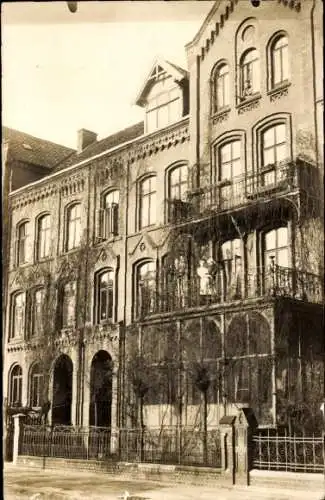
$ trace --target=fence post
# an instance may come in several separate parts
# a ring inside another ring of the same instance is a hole
[[[230,415],[225,415],[219,420],[220,428],[221,452],[221,465],[223,473],[226,477],[230,477],[231,484],[235,484],[235,466],[234,443],[235,436],[234,433],[234,423],[236,419],[236,416]]]
[[[241,484],[249,485],[249,473],[252,467],[253,439],[253,431],[257,428],[258,424],[253,411],[251,408],[241,408],[235,422],[235,432],[236,440],[235,444],[236,462],[236,483]]]
[[[16,466],[18,460],[20,441],[21,441],[22,429],[23,420],[25,416],[24,414],[17,414],[13,416],[14,424],[14,429],[13,450],[13,462]]]

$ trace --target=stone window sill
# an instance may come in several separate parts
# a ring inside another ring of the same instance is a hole
[[[288,94],[288,90],[291,84],[290,82],[286,81],[279,84],[281,85],[276,86],[268,91],[267,93],[270,97],[270,101],[274,101],[279,99],[280,98],[285,96]]]
[[[241,114],[247,111],[249,111],[258,107],[260,99],[261,99],[261,95],[260,93],[256,93],[242,100],[236,107],[238,111],[238,114]]]
[[[231,109],[228,105],[227,107],[222,108],[216,112],[211,116],[212,123],[215,124],[222,122],[228,119],[229,114]]]

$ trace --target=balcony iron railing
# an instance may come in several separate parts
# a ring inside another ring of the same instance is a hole
[[[271,164],[264,167],[257,173],[249,173],[228,179],[224,179],[216,183],[205,187],[191,193],[190,198],[195,208],[195,212],[202,213],[208,210],[215,210],[222,211],[248,204],[255,200],[274,197],[284,193],[289,193],[299,188],[298,170],[296,164],[292,162],[285,162],[278,164]]]
[[[172,278],[162,278],[157,288],[147,288],[142,298],[139,316],[143,317],[154,314],[170,312],[187,308],[191,308],[252,298],[267,297],[287,297],[311,303],[322,303],[324,295],[323,281],[319,275],[276,265],[272,265],[267,268],[250,270],[246,273],[240,272],[228,274],[223,270],[217,271],[215,275],[206,278],[204,284],[198,276],[189,277],[184,275],[177,275]]]

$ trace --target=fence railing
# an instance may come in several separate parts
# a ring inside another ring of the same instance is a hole
[[[23,425],[20,449],[20,455],[44,457],[52,457],[69,459],[100,460],[108,460],[113,458],[129,462],[142,462],[172,464],[195,465],[217,467],[221,466],[221,446],[219,429],[209,429],[207,433],[191,428],[166,427],[157,429],[126,429],[112,430],[108,428],[81,428],[66,426],[56,426],[52,428],[47,426],[37,426]],[[111,448],[112,438],[116,440],[117,449],[113,453]]]
[[[288,433],[275,430],[261,430],[259,433],[253,436],[253,467],[258,469],[297,472],[324,472],[325,436],[319,436],[289,435]]]

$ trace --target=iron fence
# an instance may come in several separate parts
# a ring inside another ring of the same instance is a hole
[[[253,467],[258,469],[297,472],[324,472],[325,436],[321,436],[289,435],[286,431],[272,430],[267,430],[261,430],[258,434],[253,436]]]
[[[79,428],[71,426],[57,426],[53,427],[24,425],[21,438],[20,454],[27,456],[50,457],[70,459],[97,460],[106,460],[117,459],[128,462],[140,462],[170,464],[176,464],[219,467],[221,463],[221,446],[219,429],[210,429],[206,433],[192,428],[167,427],[156,429],[126,429],[112,430],[108,428]],[[117,450],[111,448],[114,440]]]

